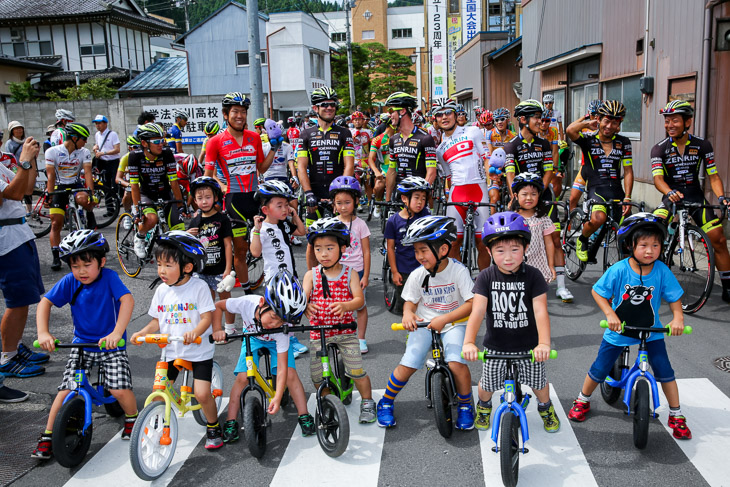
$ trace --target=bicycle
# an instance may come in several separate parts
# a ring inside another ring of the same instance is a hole
[[[620,397],[622,388],[624,390],[623,401],[627,408],[626,414],[631,416],[633,404],[633,438],[634,446],[639,449],[644,449],[648,441],[648,430],[650,418],[657,418],[656,410],[659,406],[659,395],[656,380],[649,370],[648,355],[646,348],[646,343],[651,333],[672,333],[669,325],[665,328],[651,328],[627,326],[623,321],[621,331],[622,335],[626,331],[638,331],[640,343],[637,360],[629,370],[629,361],[630,347],[625,347],[620,357],[614,365],[611,374],[601,385],[601,395],[608,404],[613,404]],[[685,326],[683,334],[691,334],[693,330],[691,326]],[[651,387],[651,396],[653,400],[653,408],[650,407],[649,398],[649,387]],[[607,320],[602,320],[599,325],[603,328],[608,328]]]
[[[48,198],[47,194],[44,188],[40,188],[36,187],[33,191],[31,198],[31,210],[26,216],[26,222],[32,230],[36,238],[40,238],[48,234],[51,229],[50,209],[45,205]]]
[[[445,181],[442,177],[437,177],[434,182],[432,186],[433,211],[433,215],[443,215],[445,212],[445,203],[448,197],[448,193],[445,187]]]
[[[93,168],[94,194],[97,198],[99,203],[94,207],[94,213],[96,220],[97,228],[103,228],[111,224],[118,217],[121,205],[121,200],[117,192],[111,188],[107,188],[104,184],[102,174],[104,170],[100,172],[97,168]]]
[[[87,210],[79,206],[76,200],[76,193],[85,193],[91,197],[92,191],[85,188],[67,188],[65,189],[52,191],[47,193],[43,204],[45,205],[49,197],[56,195],[66,195],[68,199],[68,204],[66,205],[63,229],[67,230],[69,233],[78,230],[87,229]]]
[[[702,229],[689,223],[689,209],[720,209],[722,213],[721,220],[725,218],[727,209],[726,205],[708,205],[701,203],[682,202],[672,203],[667,221],[668,229],[668,236],[664,243],[662,261],[672,270],[684,291],[682,308],[687,314],[695,313],[703,307],[711,293],[714,280],[715,265],[714,258],[714,250],[708,236]]]
[[[466,214],[464,221],[464,232],[460,257],[462,264],[467,267],[472,277],[474,277],[479,273],[477,244],[475,240],[477,231],[475,221],[474,222],[476,213],[480,207],[488,207],[494,209],[496,205],[488,203],[469,201],[467,202],[447,202],[446,206],[452,206],[467,207]]]
[[[55,343],[55,348],[70,348],[77,349],[80,357],[74,372],[74,388],[70,390],[57,414],[53,427],[52,444],[52,451],[59,464],[70,469],[82,463],[90,447],[93,433],[93,425],[92,406],[104,405],[106,412],[112,417],[120,417],[125,413],[116,399],[103,387],[101,369],[99,369],[97,383],[91,384],[88,379],[84,365],[83,348],[99,348],[99,343],[62,343],[56,338]],[[124,338],[117,343],[117,347],[123,347],[125,343]],[[32,345],[36,348],[41,348],[37,339]]]
[[[375,178],[374,174],[370,166],[366,167],[359,166],[355,168],[355,176],[360,183],[363,188],[365,188],[366,184],[369,184],[370,188],[374,188]],[[375,207],[374,206],[374,194],[371,194],[371,198],[368,198],[367,211],[367,215],[366,220],[371,221]]]
[[[374,205],[383,207],[380,218],[380,227],[381,233],[384,233],[386,224],[390,217],[400,211],[404,206],[402,202],[375,201]]]
[[[182,342],[184,337],[161,334],[150,334],[136,338],[139,343],[154,343],[162,348],[161,356],[156,365],[155,378],[152,393],[148,396],[132,430],[130,448],[130,460],[135,474],[140,478],[147,481],[155,480],[164,474],[174,457],[178,436],[177,415],[172,412],[173,405],[182,417],[191,410],[196,421],[201,426],[207,426],[207,420],[199,404],[195,400],[191,381],[192,365],[188,360],[176,359],[173,364],[183,374],[179,393],[174,388],[174,383],[168,380],[168,363],[165,359],[165,346],[172,342]],[[213,369],[211,383],[211,394],[215,399],[217,411],[220,411],[223,391],[223,373],[217,362],[213,361]],[[198,344],[203,341],[199,337],[193,342]]]
[[[516,360],[529,359],[534,360],[533,352],[521,355],[497,353],[487,353],[483,351],[478,353],[478,360],[485,362],[491,359],[507,360],[507,372],[505,378],[505,388],[501,398],[501,403],[492,414],[493,420],[492,426],[491,439],[496,445],[491,450],[500,455],[501,474],[503,482],[506,487],[513,487],[517,485],[519,473],[519,453],[525,454],[530,451],[524,446],[529,439],[528,425],[525,410],[529,404],[530,394],[523,394],[519,380],[517,369]],[[556,359],[558,355],[557,350],[550,350],[549,359]],[[520,447],[520,435],[522,439],[522,447]]]

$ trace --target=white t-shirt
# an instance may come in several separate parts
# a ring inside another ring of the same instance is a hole
[[[255,311],[260,302],[261,297],[257,295],[247,295],[234,298],[230,298],[226,300],[226,307],[229,312],[240,315],[243,323],[243,333],[260,331],[256,328],[254,321]],[[277,354],[287,352],[290,344],[289,337],[281,333],[274,333],[276,334],[262,335],[254,337],[262,341],[272,341],[276,343],[276,348]]]
[[[370,236],[371,233],[366,223],[358,217],[357,217],[348,225],[350,232],[350,244],[342,255],[340,261],[341,264],[346,265],[359,272],[364,270],[364,257],[362,245],[362,240]]]
[[[472,291],[474,284],[466,267],[455,259],[449,259],[447,267],[433,277],[429,278],[428,291],[424,292],[422,284],[428,272],[422,265],[409,275],[402,292],[402,298],[406,301],[418,304],[416,314],[425,321],[429,321],[436,317],[450,312],[456,309],[474,296]],[[449,332],[453,326],[466,326],[467,320],[457,323],[447,324],[441,333]]]
[[[194,330],[200,321],[201,314],[215,309],[208,285],[199,278],[192,277],[184,285],[170,286],[163,283],[157,289],[152,299],[148,313],[152,317],[158,319],[161,333],[176,336],[181,336],[186,332]],[[212,359],[215,345],[209,342],[208,336],[212,334],[212,327],[209,327],[201,336],[201,344],[185,345],[181,342],[173,342],[166,347],[166,361],[180,358],[194,362]]]
[[[260,235],[260,239],[264,264],[264,271],[265,281],[274,276],[281,269],[286,269],[293,274],[294,268],[291,255],[291,251],[287,243],[290,235],[285,235],[281,228],[277,225],[271,224],[264,221],[261,228]],[[285,221],[281,224],[286,229],[291,229],[289,222]]]
[[[116,145],[120,144],[120,140],[116,132],[112,131],[108,128],[103,133],[98,131],[95,134],[95,142],[101,152],[105,152],[112,151]],[[101,160],[116,160],[120,158],[120,153],[110,155],[105,155],[101,156]]]
[[[295,159],[294,153],[291,145],[284,141],[277,149],[270,167],[264,175],[264,180],[272,178],[288,178],[287,170],[288,168],[288,162]],[[270,150],[270,144],[267,143],[269,149],[265,151],[265,157]]]
[[[27,223],[24,224],[0,226],[0,256],[7,254],[27,241],[33,240],[35,236]],[[26,210],[24,204],[20,201],[4,199],[0,205],[0,220],[9,219],[22,218],[26,216]],[[4,192],[14,177],[16,175],[3,164],[0,164],[0,192]]]
[[[46,150],[45,157],[46,166],[54,166],[56,178],[55,182],[57,185],[66,184],[76,184],[79,180],[81,170],[84,164],[91,164],[92,160],[90,151],[84,147],[76,150],[70,155],[64,145],[57,145]]]

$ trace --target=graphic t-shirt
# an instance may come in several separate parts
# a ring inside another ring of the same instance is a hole
[[[397,269],[399,273],[410,273],[420,266],[415,257],[413,246],[405,246],[401,245],[401,241],[405,236],[408,226],[416,220],[422,217],[430,215],[429,209],[425,208],[421,212],[408,219],[401,217],[399,213],[392,215],[386,223],[384,234],[385,240],[395,240],[395,254]]]
[[[274,276],[280,270],[287,270],[296,276],[296,273],[291,253],[290,242],[290,237],[297,229],[289,222],[285,220],[275,225],[264,221],[261,228],[260,237],[264,267],[264,271],[265,281]]]
[[[534,313],[532,299],[546,293],[548,288],[539,270],[524,263],[519,271],[513,274],[508,275],[501,272],[495,264],[480,272],[474,285],[473,292],[488,298],[487,314],[487,327],[483,343],[484,347],[499,352],[519,352],[534,349],[538,344],[538,332]]]
[[[226,308],[229,312],[240,315],[243,323],[243,333],[250,333],[259,331],[254,322],[254,318],[256,309],[260,302],[262,296],[254,295],[247,295],[234,298],[230,298],[226,300]],[[267,342],[275,342],[277,354],[287,352],[290,344],[289,337],[281,333],[273,333],[275,334],[262,335],[252,338]]]
[[[373,137],[373,135],[371,131],[367,129],[351,129],[355,156],[355,160],[359,162],[366,160],[369,153],[369,148],[366,153],[366,148],[370,143]]]
[[[220,212],[208,217],[203,216],[201,211],[192,218],[188,228],[198,228],[198,238],[205,248],[206,252],[206,263],[202,274],[218,276],[225,272],[225,251],[224,240],[228,237],[233,237],[231,223],[228,217],[225,213]]]
[[[157,289],[152,299],[148,312],[151,317],[158,319],[161,333],[176,336],[181,336],[186,332],[194,330],[200,322],[201,314],[211,311],[215,308],[208,285],[199,278],[191,277],[184,285],[170,286],[163,283]],[[181,342],[174,342],[166,346],[166,357],[168,361],[180,358],[194,362],[207,360],[213,358],[215,345],[209,342],[208,336],[212,334],[212,327],[209,327],[201,336],[201,344],[185,345]]]
[[[275,178],[288,180],[288,162],[295,159],[293,148],[289,143],[283,142],[277,149],[275,153],[274,158],[270,167],[263,176],[264,181]],[[270,149],[270,144],[263,144],[264,150],[264,155],[267,156]]]
[[[358,217],[356,217],[350,224],[346,223],[350,230],[350,244],[341,256],[340,263],[346,265],[359,272],[364,270],[364,258],[362,246],[362,240],[369,237],[371,233],[366,223]]]
[[[4,225],[0,226],[0,256],[4,255],[14,250],[26,242],[35,239],[35,235],[27,223],[20,225]],[[9,199],[3,199],[0,209],[0,220],[23,218],[26,216],[26,209],[23,202]],[[4,192],[14,177],[14,173],[3,164],[0,164],[0,193]]]

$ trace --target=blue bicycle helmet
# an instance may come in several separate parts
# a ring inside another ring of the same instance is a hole
[[[222,198],[222,191],[220,186],[216,179],[212,177],[206,176],[200,176],[192,181],[190,184],[190,193],[194,198],[197,190],[204,187],[208,187],[212,189],[213,193],[217,200]]]
[[[280,270],[266,283],[264,294],[265,301],[277,315],[287,323],[293,324],[297,324],[306,310],[307,302],[302,285],[299,280],[295,277],[287,270]]]
[[[339,176],[334,179],[330,185],[329,190],[330,195],[333,199],[338,192],[346,191],[354,195],[357,202],[361,194],[361,187],[357,179],[351,176]]]
[[[397,192],[401,195],[409,195],[415,191],[422,191],[429,192],[431,189],[431,185],[423,178],[416,176],[410,176],[403,179],[397,186]]]
[[[426,216],[414,221],[407,229],[405,236],[400,243],[405,246],[412,245],[417,242],[432,243],[451,243],[455,241],[457,237],[457,231],[454,219],[450,217],[442,216]]]
[[[542,178],[538,174],[534,173],[527,172],[525,173],[521,173],[515,177],[511,186],[512,192],[516,195],[522,187],[530,185],[535,186],[538,190],[538,194],[541,194],[544,190],[544,184]]]
[[[522,216],[515,212],[509,211],[494,214],[489,217],[483,226],[482,237],[484,244],[489,247],[499,240],[507,238],[522,238],[525,242],[525,244],[529,244],[531,239],[531,232],[528,224]]]
[[[96,251],[103,254],[109,251],[110,247],[104,236],[100,232],[92,230],[85,229],[83,230],[77,230],[72,232],[63,238],[59,245],[60,255],[61,259],[68,263],[71,256],[90,251]]]
[[[265,202],[274,197],[280,197],[289,200],[295,199],[295,197],[292,193],[287,184],[281,181],[272,180],[264,182],[259,185],[254,197],[258,201]]]
[[[633,236],[636,230],[642,228],[651,227],[657,230],[662,236],[662,243],[666,238],[668,233],[667,228],[664,222],[660,217],[648,212],[640,212],[625,218],[617,233],[617,242],[620,248],[633,248],[635,243]]]
[[[205,266],[206,258],[206,253],[205,248],[199,240],[191,234],[185,231],[177,230],[171,230],[156,239],[159,244],[165,244],[173,246],[181,252],[185,258],[189,259],[193,264],[194,268],[194,272],[202,272]],[[181,268],[185,266],[181,261]],[[181,271],[181,280],[183,276]]]

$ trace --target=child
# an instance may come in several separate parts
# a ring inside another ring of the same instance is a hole
[[[62,278],[44,297],[38,305],[37,314],[38,341],[44,350],[51,351],[55,350],[55,337],[49,331],[49,320],[52,306],[61,307],[70,303],[74,329],[74,343],[99,343],[99,350],[88,348],[72,350],[64,372],[63,379],[50,411],[45,430],[31,456],[35,458],[46,460],[52,457],[51,437],[54,421],[69,392],[74,386],[74,372],[82,356],[87,372],[97,363],[103,373],[105,387],[118,401],[125,413],[125,419],[122,440],[129,440],[137,415],[136,399],[132,391],[132,380],[126,347],[115,347],[121,339],[126,338],[126,331],[134,306],[134,299],[115,271],[104,268],[109,245],[101,233],[90,230],[77,230],[66,236],[60,243],[60,258],[69,265],[71,272]]]
[[[386,241],[388,262],[391,269],[393,283],[397,288],[397,300],[401,301],[400,297],[405,283],[410,273],[419,267],[413,247],[402,245],[401,241],[404,237],[408,226],[418,218],[429,215],[429,211],[426,206],[431,188],[430,184],[423,178],[412,176],[404,179],[397,187],[397,191],[404,206],[402,210],[390,217],[386,223],[384,234]]]
[[[502,212],[489,217],[484,226],[482,237],[495,265],[481,271],[475,283],[473,309],[468,321],[463,347],[463,356],[472,362],[477,359],[478,348],[475,343],[478,332],[486,314],[487,328],[483,344],[488,352],[524,354],[533,351],[534,361],[528,359],[517,361],[519,382],[532,388],[538,400],[538,411],[547,432],[552,433],[559,431],[560,423],[550,399],[544,361],[548,359],[550,351],[550,322],[547,309],[547,285],[537,269],[524,263],[524,257],[531,238],[529,226],[523,217],[513,212]],[[506,360],[490,360],[481,367],[483,371],[478,390],[479,398],[475,428],[486,431],[490,425],[493,391],[503,388],[506,371]]]
[[[541,176],[530,172],[517,175],[514,179],[512,185],[512,190],[515,197],[512,208],[523,217],[530,227],[531,240],[525,254],[527,263],[541,272],[546,282],[550,282],[556,278],[554,263],[554,247],[551,235],[555,230],[553,223],[547,215],[546,204],[540,197],[544,188]]]
[[[173,365],[174,359],[183,359],[192,362],[194,382],[194,394],[207,420],[206,449],[217,449],[223,445],[221,429],[218,420],[216,404],[211,393],[211,386],[214,345],[210,343],[212,312],[215,308],[208,286],[200,279],[192,276],[193,272],[201,272],[205,265],[206,255],[204,246],[192,235],[183,231],[170,231],[159,237],[155,249],[155,256],[159,278],[162,282],[152,299],[148,313],[154,319],[131,337],[131,343],[138,345],[136,337],[157,332],[184,337],[184,343],[174,342],[166,346],[166,358],[169,364],[168,379],[174,382],[179,372]],[[217,329],[213,336],[217,341],[225,338],[223,331]],[[192,344],[197,337],[203,338],[200,344]]]
[[[274,180],[265,182],[260,184],[254,196],[256,200],[260,202],[263,216],[258,215],[254,216],[254,229],[251,236],[250,249],[252,256],[259,257],[263,255],[264,269],[264,278],[268,281],[281,270],[288,270],[293,276],[297,275],[291,250],[291,236],[305,236],[306,230],[304,225],[295,209],[289,204],[290,200],[295,199],[286,183]],[[295,358],[303,353],[307,353],[308,349],[293,334],[289,337],[294,350]],[[291,222],[286,219],[291,215]]]
[[[335,210],[338,214],[337,218],[348,227],[350,234],[350,241],[349,246],[340,259],[341,263],[358,272],[363,295],[365,299],[365,290],[368,285],[371,264],[370,245],[370,231],[366,223],[355,214],[356,207],[361,195],[361,188],[359,183],[353,176],[338,176],[330,185],[330,196],[333,202]],[[363,307],[357,310],[358,335],[360,351],[363,355],[369,351],[365,337],[368,318],[366,303]]]
[[[304,279],[304,290],[309,302],[306,312],[312,326],[345,324],[354,322],[352,312],[362,307],[364,302],[360,281],[350,268],[339,262],[350,241],[349,231],[346,225],[335,218],[325,218],[317,221],[310,226],[307,238],[320,265],[307,272]],[[354,330],[335,330],[324,331],[328,343],[336,343],[344,362],[345,374],[352,379],[362,398],[360,408],[359,423],[371,423],[376,420],[375,403],[372,397],[370,377],[364,372],[358,339],[354,336]],[[316,389],[322,380],[322,364],[315,352],[311,358],[311,371],[312,381]],[[317,352],[321,351],[320,331],[310,331],[310,346]]]
[[[378,426],[391,427],[396,425],[393,410],[393,404],[396,396],[415,372],[422,368],[431,349],[431,329],[439,331],[443,340],[445,358],[453,374],[459,403],[458,417],[455,426],[459,430],[470,430],[474,428],[474,411],[472,401],[471,374],[468,367],[460,355],[466,327],[465,322],[472,309],[472,279],[466,267],[456,260],[448,258],[450,247],[457,237],[457,230],[453,218],[441,216],[427,216],[416,221],[409,226],[402,244],[414,246],[416,258],[422,265],[408,276],[402,296],[404,300],[403,326],[409,330],[405,353],[399,364],[390,377],[383,397],[377,404]],[[427,329],[415,326],[421,321],[431,321]]]
[[[569,420],[583,422],[590,409],[590,397],[594,390],[610,373],[613,366],[625,347],[639,343],[637,332],[618,333],[624,320],[628,326],[647,327],[663,327],[659,315],[661,300],[668,302],[674,317],[670,323],[672,336],[682,335],[684,329],[683,314],[680,300],[683,291],[670,269],[662,262],[658,260],[662,253],[662,244],[668,233],[660,218],[649,213],[638,213],[625,219],[617,234],[619,245],[626,245],[631,256],[610,267],[593,287],[593,297],[608,321],[609,329],[604,334],[598,354],[585,379],[580,393],[568,415]],[[647,341],[649,361],[656,378],[661,384],[670,408],[668,423],[676,439],[691,439],[691,433],[681,412],[678,389],[673,370],[669,361],[662,333],[653,333]]]
[[[190,184],[191,196],[200,210],[190,221],[188,232],[198,238],[205,248],[206,254],[205,267],[202,272],[196,275],[208,285],[212,298],[215,299],[215,294],[220,282],[230,274],[233,268],[232,233],[231,223],[227,215],[219,212],[215,204],[223,198],[220,186],[214,178],[202,176],[193,180]],[[225,333],[230,334],[235,333],[234,315],[226,312]],[[230,299],[230,292],[223,291],[219,293],[220,300]]]
[[[222,311],[239,314],[244,322],[243,332],[258,332],[268,329],[279,328],[285,323],[298,323],[306,308],[306,299],[300,282],[285,269],[277,273],[267,282],[264,297],[249,295],[217,302],[214,314],[214,322],[220,322]],[[254,361],[257,367],[259,362],[258,350],[264,348],[270,351],[272,371],[276,378],[276,395],[270,400],[268,412],[273,415],[279,410],[284,391],[288,388],[298,412],[298,420],[303,437],[316,434],[313,417],[308,413],[307,404],[303,386],[296,372],[293,350],[288,337],[282,333],[251,337],[251,345]],[[236,419],[240,410],[240,395],[248,383],[246,360],[246,342],[244,339],[235,372],[236,378],[231,390],[227,418],[223,426],[223,441],[227,443],[236,442],[239,438],[239,425]],[[287,363],[288,367],[282,367],[278,373],[277,363]]]

